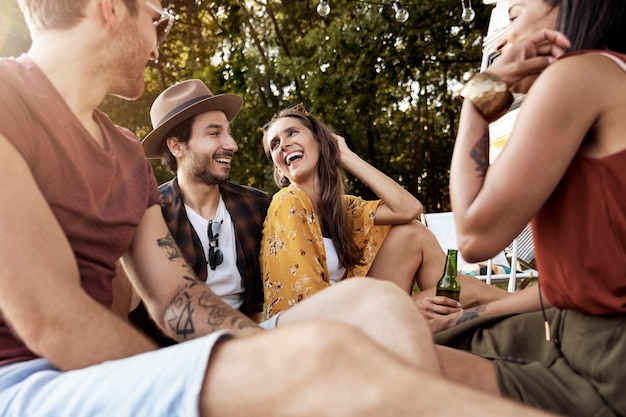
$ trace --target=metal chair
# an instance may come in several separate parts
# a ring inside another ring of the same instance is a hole
[[[532,236],[529,225],[521,234],[504,250],[491,259],[487,260],[486,274],[474,276],[478,279],[484,280],[487,284],[491,284],[497,281],[508,281],[507,291],[513,293],[516,289],[518,280],[537,277],[538,273],[535,269],[529,268],[522,270],[518,270],[518,262],[520,254],[523,253],[526,257],[531,256],[534,263],[534,247],[532,243]],[[453,212],[440,212],[438,213],[427,213],[422,216],[422,221],[435,235],[444,252],[451,248],[458,249],[455,220]],[[501,265],[510,270],[508,274],[493,274],[494,265]],[[459,252],[458,264],[461,271],[463,264],[468,264]],[[510,260],[507,254],[508,251],[510,254]]]

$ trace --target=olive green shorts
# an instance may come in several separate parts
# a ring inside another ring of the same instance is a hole
[[[542,312],[513,315],[486,317],[475,319],[435,335],[435,343],[465,350],[494,361],[500,389],[503,396],[552,412],[568,416],[582,416],[597,417],[626,415],[626,315],[594,316],[576,311],[551,308],[546,311],[551,333],[551,341],[546,341]]]

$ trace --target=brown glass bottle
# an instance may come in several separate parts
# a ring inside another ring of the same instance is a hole
[[[448,249],[446,260],[446,263],[442,277],[437,283],[436,296],[446,296],[459,302],[461,287],[457,275],[457,258],[458,250],[454,249]]]

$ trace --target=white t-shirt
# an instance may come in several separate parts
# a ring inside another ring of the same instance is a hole
[[[232,220],[220,194],[220,198],[213,222],[221,222],[221,229],[218,240],[219,247],[223,254],[223,262],[213,271],[207,263],[207,272],[208,276],[206,282],[214,293],[220,297],[232,307],[236,309],[240,308],[244,300],[244,288],[242,279],[236,264],[237,254],[236,255],[235,233]],[[209,221],[193,210],[190,206],[185,205],[186,212],[191,224],[201,241],[206,259],[208,260],[209,242],[207,230]]]
[[[329,274],[329,279],[331,284],[335,284],[342,279],[345,273],[345,268],[339,266],[339,261],[337,252],[334,244],[331,238],[323,238],[325,248],[326,256],[326,261]]]

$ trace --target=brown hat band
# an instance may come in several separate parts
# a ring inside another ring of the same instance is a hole
[[[193,105],[194,104],[198,102],[206,99],[213,96],[208,95],[204,95],[192,99],[185,102],[176,107],[166,114],[161,120],[158,124],[157,126],[159,126],[173,116],[182,110]]]

